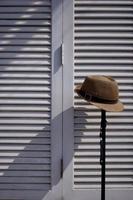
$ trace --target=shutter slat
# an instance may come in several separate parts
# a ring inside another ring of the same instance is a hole
[[[13,20],[27,19],[31,19],[32,17],[32,12],[29,12],[30,10],[30,8],[28,12],[28,9],[27,12],[26,12],[20,16],[20,13],[17,13],[16,13],[14,9],[14,13],[9,13],[11,12],[8,8],[8,11],[6,10],[7,13],[9,10],[8,16],[6,13],[2,13],[2,15],[0,11],[0,19],[4,19],[8,20],[6,19]],[[38,9],[35,9],[37,12],[37,13],[34,12],[34,18],[35,20],[42,19],[49,19],[51,18],[50,13],[51,12],[47,13],[48,12],[47,9],[43,15],[39,13]],[[21,13],[22,9],[20,9],[20,11]],[[24,8],[23,11],[24,13]],[[43,11],[44,13],[44,8]],[[18,9],[17,10],[18,12]],[[34,11],[34,8],[33,10]]]
[[[108,4],[112,6],[115,5],[121,5],[119,6],[126,5],[130,5],[130,7],[133,3],[131,0],[129,1],[119,1],[121,0],[117,1],[119,0],[113,1],[115,0],[109,1],[110,0],[106,1],[99,1],[101,0],[96,1],[92,1],[88,0],[89,1],[83,0],[82,2],[79,0],[75,0],[75,6],[80,6],[78,5],[82,6],[86,5],[84,6],[89,5],[104,5],[102,4],[107,5],[108,5]]]
[[[52,3],[48,0],[43,1],[45,0],[37,0],[39,1],[31,0],[23,0],[22,2],[15,0],[9,1],[11,0],[3,0],[5,1],[1,1],[0,4],[2,6],[14,6],[12,7],[17,6],[26,6],[30,5],[31,7],[34,6],[50,6],[51,4]]]

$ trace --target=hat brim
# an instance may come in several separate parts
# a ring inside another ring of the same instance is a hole
[[[79,95],[77,96],[80,96],[81,97],[89,103],[93,105],[102,110],[108,111],[111,112],[119,112],[123,111],[124,107],[122,103],[118,100],[118,102],[114,104],[111,104],[99,103],[91,101],[89,101],[83,97],[80,93],[81,87],[81,85],[77,85],[74,91]]]

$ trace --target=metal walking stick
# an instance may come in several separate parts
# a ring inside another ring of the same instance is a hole
[[[106,167],[106,122],[107,124],[106,117],[106,112],[105,110],[101,110],[101,121],[100,136],[100,156],[101,172],[101,200],[105,200],[105,181],[106,175],[105,171]]]

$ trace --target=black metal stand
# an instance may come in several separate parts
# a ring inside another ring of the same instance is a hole
[[[101,200],[105,200],[105,170],[106,152],[105,154],[106,146],[106,111],[102,110],[101,111],[101,122],[100,137],[100,156],[101,172]]]

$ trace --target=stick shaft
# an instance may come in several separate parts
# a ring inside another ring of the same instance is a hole
[[[105,174],[106,176],[105,172],[106,152],[105,154],[106,148],[106,111],[102,110],[101,113],[101,125],[100,140],[100,147],[101,151],[100,156],[101,172],[101,200],[105,200]]]

